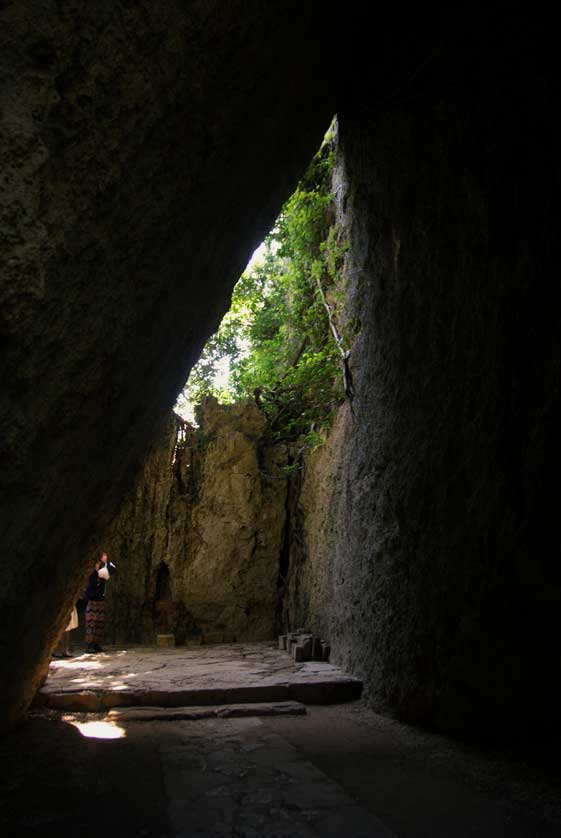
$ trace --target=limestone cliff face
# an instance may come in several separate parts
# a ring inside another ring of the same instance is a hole
[[[285,524],[286,482],[281,468],[286,462],[286,449],[270,444],[263,414],[252,403],[224,406],[209,398],[200,408],[200,428],[194,429],[173,416],[148,460],[133,493],[127,499],[104,541],[119,569],[107,589],[112,619],[112,639],[117,642],[154,643],[156,633],[175,633],[176,643],[270,639],[274,636],[279,574],[279,560]]]
[[[290,576],[284,614],[293,627],[302,623],[329,637],[336,662],[364,677],[369,700],[407,719],[466,734],[520,736],[560,724],[561,686],[556,666],[561,580],[557,543],[561,363],[557,271],[547,255],[558,251],[559,221],[550,214],[560,182],[559,158],[554,148],[560,125],[542,132],[546,111],[538,68],[510,42],[495,56],[458,51],[458,72],[436,98],[419,84],[419,100],[396,101],[391,113],[373,123],[356,105],[341,113],[338,182],[339,215],[351,242],[345,272],[348,315],[360,318],[360,331],[350,354],[356,394],[352,412],[343,405],[323,448],[308,459],[298,504],[299,538],[292,540]],[[378,78],[368,83],[381,94]]]

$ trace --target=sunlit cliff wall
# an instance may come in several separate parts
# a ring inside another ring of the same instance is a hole
[[[279,583],[279,564],[284,534],[287,483],[283,467],[286,463],[286,447],[272,445],[263,414],[253,402],[227,406],[208,398],[199,409],[200,426],[195,430],[173,415],[138,480],[104,538],[104,546],[119,569],[107,589],[110,616],[109,639],[119,643],[155,643],[157,634],[173,633],[176,644],[265,640],[274,639]]]

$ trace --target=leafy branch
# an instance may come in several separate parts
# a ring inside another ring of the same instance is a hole
[[[251,397],[266,414],[272,435],[278,441],[299,442],[308,448],[317,446],[322,438],[320,430],[330,422],[336,406],[343,398],[353,398],[352,376],[349,363],[350,353],[345,347],[331,299],[337,299],[342,257],[346,249],[333,222],[333,199],[331,193],[334,147],[332,135],[327,138],[295,191],[285,204],[275,226],[265,241],[264,260],[244,273],[234,289],[231,306],[218,331],[208,343],[186,386],[185,397],[197,402],[205,395],[213,395],[223,402]],[[218,384],[217,372],[227,364],[229,381]],[[342,388],[339,368],[342,360],[343,366]]]

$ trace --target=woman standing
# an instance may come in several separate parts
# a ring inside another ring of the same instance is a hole
[[[51,656],[56,659],[61,658],[65,659],[72,658],[72,655],[70,651],[70,643],[69,636],[71,631],[78,627],[79,624],[78,619],[78,615],[76,606],[73,606],[70,616],[68,624],[55,650]]]
[[[89,578],[86,593],[87,604],[85,614],[85,641],[87,645],[87,652],[96,653],[104,651],[101,645],[105,639],[105,625],[106,621],[105,606],[105,585],[110,576],[116,569],[115,565],[108,561],[107,553],[102,553],[100,559],[96,561],[94,570]]]

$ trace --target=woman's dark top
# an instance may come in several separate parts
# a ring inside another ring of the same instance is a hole
[[[106,581],[98,576],[97,570],[94,570],[92,574],[90,575],[85,593],[85,596],[88,601],[99,601],[104,599]],[[116,567],[113,563],[108,561],[106,566],[110,575],[114,574]]]

